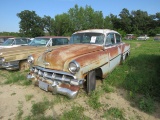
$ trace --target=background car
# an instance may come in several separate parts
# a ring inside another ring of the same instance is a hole
[[[149,40],[147,39],[151,38],[146,35],[139,35],[141,36],[137,37],[137,40]]]
[[[160,41],[160,34],[157,34],[154,38],[155,41]]]
[[[14,36],[0,36],[0,45],[9,38],[14,38]]]
[[[6,42],[4,42],[0,45],[0,49],[5,48],[10,48],[19,46],[24,45],[28,45],[31,41],[31,39],[29,38],[8,38],[8,39],[4,41]]]
[[[35,37],[28,45],[15,47],[10,48],[0,49],[0,68],[3,68],[9,70],[27,70],[29,67],[27,61],[28,56],[34,53],[39,53],[44,51],[48,49],[52,49],[57,48],[54,46],[58,46],[57,47],[61,45],[68,44],[68,37],[58,36],[44,36],[40,37]]]
[[[133,34],[127,34],[124,39],[127,40],[131,40],[136,39],[136,36]]]

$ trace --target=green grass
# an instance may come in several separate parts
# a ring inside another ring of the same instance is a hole
[[[32,82],[28,80],[27,81],[26,72],[15,71],[11,71],[2,76],[6,78],[6,82],[5,80],[4,84],[15,84],[16,83],[22,85],[30,85]]]
[[[32,107],[31,111],[33,115],[44,114],[44,113],[50,106],[51,102],[49,101],[47,100],[49,99],[43,98],[45,99],[41,102],[38,102],[33,104]]]
[[[33,94],[27,94],[29,95],[25,95],[25,97],[26,101],[30,101],[34,96]]]
[[[155,110],[154,102],[152,98],[149,96],[145,96],[147,97],[143,97],[138,101],[139,103],[139,108],[144,111],[148,113],[153,113]]]
[[[123,110],[122,110],[118,108],[113,107],[109,108],[104,114],[103,117],[107,119],[108,120],[117,120],[115,119],[121,120],[125,120],[124,115],[124,114]]]
[[[19,105],[18,108],[18,112],[16,116],[16,118],[17,120],[21,120],[22,118],[23,113],[24,113],[22,109],[23,107],[23,102],[19,101],[18,100]]]
[[[100,93],[100,89],[99,91],[95,91],[91,92],[91,93],[89,97],[88,102],[89,106],[93,108],[93,109],[97,109],[101,107],[102,105],[99,101]]]
[[[43,101],[37,102],[38,103],[33,103],[31,110],[31,115],[25,117],[24,120],[54,120],[53,116],[45,116],[45,113],[47,109],[51,109],[53,106],[53,102],[48,100],[47,98],[44,98]],[[26,98],[32,98],[32,95],[28,95],[30,96]]]
[[[90,120],[90,118],[89,118],[83,114],[84,108],[80,106],[72,106],[71,110],[70,111],[66,110],[63,114],[63,115],[59,117],[59,120]]]
[[[154,41],[153,40],[143,41],[131,40],[133,41],[124,41],[131,45],[131,53],[129,57],[127,59],[124,64],[119,66],[107,77],[105,81],[106,83],[114,86],[123,88],[129,91],[129,97],[137,99],[137,95],[140,94],[144,96],[145,98],[148,94],[150,97],[150,99],[159,101],[160,99],[160,81],[160,42]],[[147,111],[145,107],[142,107],[143,105],[142,101],[140,104],[143,111]],[[150,102],[152,103],[152,106],[154,106],[154,102]]]

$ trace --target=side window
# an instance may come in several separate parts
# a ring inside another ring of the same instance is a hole
[[[26,42],[25,42],[21,39],[16,39],[16,43],[17,45],[22,44],[26,44]]]
[[[57,45],[61,45],[68,44],[68,39],[66,38],[55,38],[57,39],[52,39],[52,46]]]
[[[66,38],[63,39],[63,44],[68,44],[68,39]]]
[[[120,43],[121,41],[121,36],[118,34],[116,34],[116,43]]]
[[[114,33],[109,33],[107,36],[106,41],[106,45],[108,45],[115,44],[114,35]]]

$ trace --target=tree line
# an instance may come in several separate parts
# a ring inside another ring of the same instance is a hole
[[[19,36],[28,37],[33,37],[46,35],[65,36],[69,36],[74,32],[79,30],[92,29],[100,28],[107,29],[112,29],[117,31],[121,33],[122,35],[123,36],[127,34],[132,34],[130,33],[137,35],[146,34],[150,36],[153,36],[157,34],[160,34],[160,12],[150,15],[145,11],[140,10],[132,11],[130,12],[127,8],[123,8],[121,12],[120,12],[118,16],[116,15],[111,14],[107,16],[104,17],[102,11],[95,11],[92,7],[87,5],[84,7],[80,7],[76,4],[74,7],[69,9],[67,13],[58,14],[53,18],[49,16],[44,15],[43,17],[38,16],[35,11],[24,10],[19,13],[17,13],[17,17],[21,18],[20,19],[19,26],[20,29],[18,34]],[[2,34],[4,33],[0,33],[0,35]]]

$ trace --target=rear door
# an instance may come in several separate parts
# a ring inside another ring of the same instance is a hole
[[[119,34],[115,33],[109,33],[106,38],[106,42],[105,49],[108,54],[109,58],[109,71],[112,71],[119,63],[120,65],[121,58],[121,54],[122,54],[121,50],[122,46],[121,48],[122,45],[121,40],[121,36]]]

